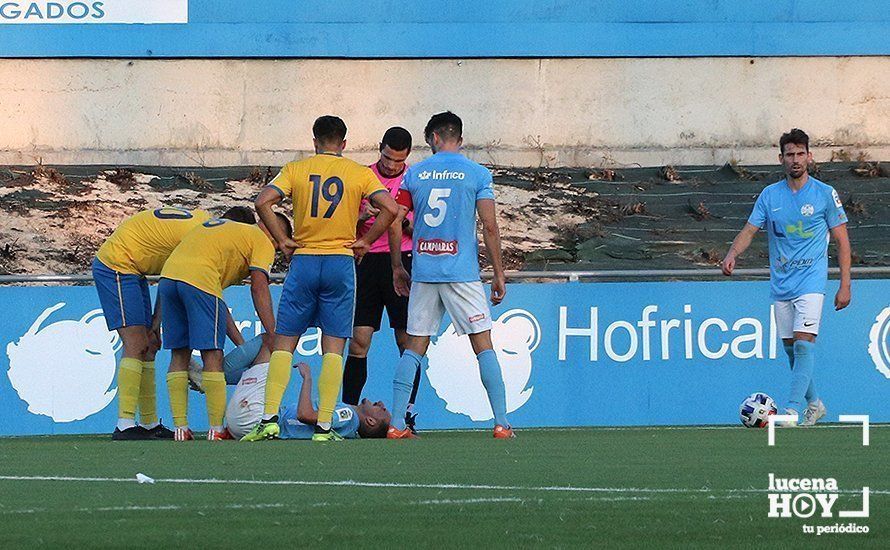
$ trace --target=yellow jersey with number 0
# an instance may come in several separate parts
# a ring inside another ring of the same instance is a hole
[[[143,275],[156,275],[160,273],[167,259],[186,233],[211,218],[210,212],[202,210],[187,210],[179,208],[160,208],[140,212],[123,221],[99,249],[97,255],[98,260],[111,269],[120,273]]]

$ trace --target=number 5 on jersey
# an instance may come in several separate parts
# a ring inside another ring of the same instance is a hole
[[[444,221],[447,209],[447,204],[444,199],[448,198],[451,193],[451,188],[431,188],[428,200],[428,205],[433,211],[424,215],[423,219],[427,226],[432,227],[437,227]]]

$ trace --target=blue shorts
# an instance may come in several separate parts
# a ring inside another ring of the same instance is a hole
[[[150,327],[152,323],[152,310],[148,284],[146,278],[140,275],[119,273],[109,268],[95,258],[92,263],[92,272],[101,305],[108,329],[113,330],[130,326],[143,326]]]
[[[339,255],[305,255],[295,254],[292,258],[283,287],[278,309],[276,333],[286,336],[301,336],[308,328],[313,326],[321,329],[322,334],[334,337],[351,338],[352,334],[355,304],[355,262],[353,256]]]
[[[197,350],[223,349],[225,344],[227,317],[227,307],[224,301],[213,295],[180,281],[162,278],[158,287],[158,298],[161,303],[162,337],[164,349],[180,349],[185,348]]]

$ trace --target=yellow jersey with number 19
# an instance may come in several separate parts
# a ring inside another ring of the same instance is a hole
[[[186,233],[211,218],[211,214],[203,210],[189,210],[168,207],[140,212],[123,221],[98,250],[97,259],[108,268],[120,273],[140,275],[156,275],[160,273],[167,259]]]
[[[353,251],[345,246],[355,240],[360,207],[362,199],[386,190],[370,169],[349,159],[332,154],[321,153],[300,161],[287,163],[269,185],[285,197],[290,197],[293,203],[294,223],[294,240],[300,245],[295,254],[328,255],[352,255]]]
[[[187,234],[169,257],[161,273],[161,277],[184,282],[201,290],[222,299],[222,290],[245,279],[251,270],[260,270],[269,275],[275,254],[275,249],[271,241],[257,225],[246,224],[224,219],[210,219]]]

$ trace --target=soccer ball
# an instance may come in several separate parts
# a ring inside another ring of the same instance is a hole
[[[768,416],[776,414],[777,408],[773,399],[765,393],[757,392],[746,398],[741,404],[739,413],[741,422],[745,427],[752,428],[762,428],[767,426],[768,422]]]

